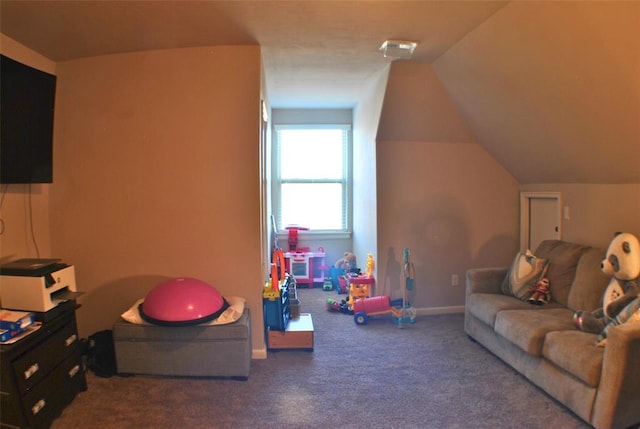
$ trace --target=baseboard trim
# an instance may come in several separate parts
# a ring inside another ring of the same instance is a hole
[[[261,348],[259,349],[252,349],[252,354],[251,358],[254,359],[266,359],[267,357],[267,352],[266,348]]]
[[[435,307],[421,308],[415,308],[416,315],[422,316],[427,315],[454,314],[459,313],[464,313],[465,309],[464,305],[460,306]]]

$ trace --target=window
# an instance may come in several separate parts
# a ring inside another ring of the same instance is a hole
[[[289,225],[304,226],[316,231],[340,231],[345,232],[349,230],[349,178],[350,162],[349,155],[350,127],[346,125],[324,126],[299,126],[281,125],[275,127],[275,190],[274,195],[277,226],[280,231]]]

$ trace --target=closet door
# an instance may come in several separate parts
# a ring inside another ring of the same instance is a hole
[[[523,192],[521,195],[521,250],[531,249],[533,252],[541,242],[548,239],[561,239],[561,208],[560,193],[554,192],[545,193],[533,192]]]

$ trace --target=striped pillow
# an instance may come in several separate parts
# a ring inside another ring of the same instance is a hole
[[[516,256],[503,281],[501,288],[503,294],[510,295],[522,300],[526,300],[530,294],[532,289],[536,284],[546,273],[549,263],[547,259],[536,257],[529,249],[525,252],[519,252]]]

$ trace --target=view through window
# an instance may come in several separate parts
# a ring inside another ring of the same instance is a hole
[[[349,171],[349,126],[276,126],[276,189],[275,193],[278,229],[282,230],[289,225],[297,225],[323,231],[348,231]]]

